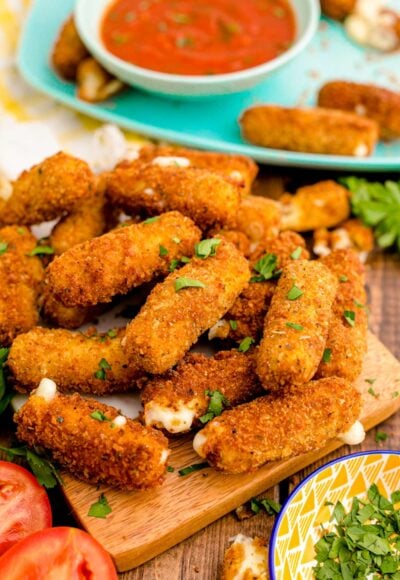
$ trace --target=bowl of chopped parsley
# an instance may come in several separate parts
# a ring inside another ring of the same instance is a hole
[[[272,531],[269,553],[269,567],[271,580],[312,580],[389,579],[400,580],[400,451],[377,450],[356,453],[333,460],[315,471],[299,484],[289,497],[282,509]]]

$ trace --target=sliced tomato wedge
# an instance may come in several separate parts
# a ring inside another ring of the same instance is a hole
[[[117,574],[111,558],[98,542],[87,533],[79,529],[68,527],[56,527],[46,529],[35,533],[15,545],[0,557],[0,579],[6,580],[117,580]]]
[[[5,461],[0,461],[0,555],[16,543],[35,532],[51,526],[52,522],[51,506],[46,492],[31,473],[17,464]]]

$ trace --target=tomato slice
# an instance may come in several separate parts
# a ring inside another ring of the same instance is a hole
[[[46,529],[35,533],[18,543],[0,557],[0,579],[6,580],[117,580],[117,575],[111,558],[101,545],[87,533],[79,529],[70,527],[56,527]]]
[[[50,503],[46,492],[31,473],[19,465],[5,461],[0,461],[0,556],[13,545],[34,532],[52,526],[52,517]]]

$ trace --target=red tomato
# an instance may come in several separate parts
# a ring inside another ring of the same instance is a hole
[[[6,580],[117,580],[117,575],[111,558],[98,542],[87,533],[79,529],[68,527],[56,527],[46,529],[33,534],[17,544],[0,557],[0,579]]]
[[[0,461],[0,555],[2,554],[17,542],[36,531],[49,527],[52,523],[52,517],[50,503],[45,490],[37,481],[33,475],[25,469],[13,463],[5,461]]]

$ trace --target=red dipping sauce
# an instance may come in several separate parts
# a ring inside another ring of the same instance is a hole
[[[295,38],[296,26],[294,14],[288,0],[114,0],[106,11],[101,26],[101,35],[103,43],[109,52],[121,59],[146,69],[167,73],[186,75],[208,75],[235,72],[265,63],[288,49]]]

